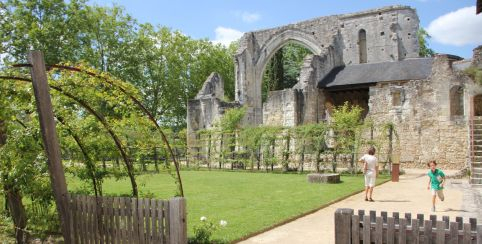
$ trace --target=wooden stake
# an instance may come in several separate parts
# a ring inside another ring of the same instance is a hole
[[[58,212],[65,243],[71,243],[70,228],[69,208],[67,200],[67,188],[64,171],[62,164],[60,147],[58,141],[51,100],[50,97],[49,88],[43,55],[41,51],[31,51],[28,56],[28,60],[31,65],[31,71],[32,81],[39,119],[43,143],[48,160],[48,167],[50,174],[51,184],[56,202]]]

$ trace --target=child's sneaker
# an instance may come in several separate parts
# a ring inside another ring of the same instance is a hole
[[[432,212],[435,212],[435,207],[434,205],[431,209]]]

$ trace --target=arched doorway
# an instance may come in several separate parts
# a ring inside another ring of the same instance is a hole
[[[482,116],[482,94],[479,94],[475,96],[473,100],[474,114],[474,116]]]

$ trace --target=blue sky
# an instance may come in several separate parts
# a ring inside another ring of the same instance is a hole
[[[260,29],[274,27],[322,16],[355,12],[390,5],[407,5],[415,8],[420,18],[420,24],[433,36],[429,43],[431,48],[440,53],[449,53],[468,58],[472,57],[472,49],[482,44],[482,14],[475,16],[475,9],[467,7],[475,6],[476,0],[403,0],[396,1],[388,0],[346,0],[342,1],[312,0],[294,0],[290,1],[274,0],[174,0],[91,0],[90,3],[106,6],[110,6],[114,3],[124,7],[128,13],[142,23],[148,22],[157,25],[167,26],[180,31],[194,38],[206,38],[219,42],[226,42],[238,37],[241,33]]]

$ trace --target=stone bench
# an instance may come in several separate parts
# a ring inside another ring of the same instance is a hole
[[[308,182],[313,183],[340,183],[340,174],[332,173],[323,173],[325,174],[317,173],[312,173],[307,175]]]

